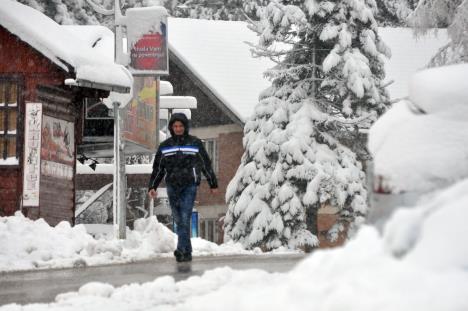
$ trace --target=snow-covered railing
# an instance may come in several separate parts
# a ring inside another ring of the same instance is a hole
[[[94,194],[84,203],[75,211],[75,217],[77,217],[82,213],[90,206],[102,196],[108,189],[112,187],[113,184],[111,182],[100,189]]]

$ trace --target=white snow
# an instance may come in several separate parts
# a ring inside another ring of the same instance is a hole
[[[94,51],[95,51],[101,55],[109,61],[114,61],[114,33],[108,28],[103,26],[97,25],[61,25],[61,27],[72,33],[74,36],[78,37],[85,42],[87,46],[92,47]],[[109,53],[110,50],[113,53]]]
[[[373,227],[364,226],[353,239],[343,247],[327,250],[318,250],[301,262],[290,273],[269,273],[259,270],[236,271],[226,267],[207,271],[201,276],[196,276],[177,282],[170,276],[161,277],[151,282],[114,287],[108,284],[94,282],[83,285],[78,291],[60,294],[53,303],[21,306],[13,304],[2,306],[0,310],[174,310],[305,310],[413,311],[468,310],[468,272],[465,267],[468,260],[468,230],[463,222],[468,216],[468,180],[465,180],[434,196],[430,201],[408,209],[399,210],[388,223],[382,237]]]
[[[243,121],[253,113],[254,106],[258,103],[258,95],[271,84],[263,76],[264,71],[274,66],[273,62],[264,58],[253,58],[249,47],[244,41],[257,42],[257,35],[248,29],[246,22],[237,22],[215,21],[175,18],[169,18],[169,47],[176,57],[182,60],[187,67],[231,110]]]
[[[464,121],[468,116],[468,64],[455,65],[433,68],[416,73],[411,80],[410,85],[410,100],[423,110],[430,114],[435,113],[446,116],[449,118],[459,118]]]
[[[95,238],[88,233],[85,225],[78,225],[71,227],[69,223],[64,221],[60,223],[55,227],[51,227],[42,218],[34,221],[25,217],[18,211],[15,216],[7,217],[0,217],[0,236],[2,243],[0,250],[0,271],[9,271],[42,268],[53,268],[70,267],[129,262],[150,259],[158,257],[172,257],[176,244],[176,235],[157,221],[155,216],[149,218],[137,220],[134,225],[134,230],[127,229],[127,240],[117,240],[105,233],[110,233],[102,228],[89,227],[88,229],[94,233],[98,233]],[[245,254],[251,254],[260,250],[250,251],[243,250],[240,244],[228,244],[220,245],[198,238],[192,238],[193,256]]]
[[[418,71],[426,67],[431,59],[442,46],[446,45],[449,41],[446,30],[442,29],[438,30],[436,34],[432,32],[426,36],[415,38],[412,28],[388,28],[379,27],[379,34],[386,45],[391,48],[391,59],[385,59],[386,82],[395,81],[388,88],[391,99],[400,99],[409,96],[409,83],[412,75]]]
[[[77,165],[76,172],[78,174],[113,174],[114,166],[113,164],[97,164],[95,170],[93,170],[87,165],[82,164],[77,161]],[[133,164],[131,165],[126,165],[126,174],[152,174],[152,164]]]
[[[195,97],[189,96],[160,96],[160,108],[165,109],[196,109],[197,107],[197,100]]]
[[[171,83],[167,81],[160,81],[160,94],[161,96],[168,95],[172,95],[173,93],[173,87]]]
[[[468,176],[468,121],[467,83],[468,77],[468,65],[455,65],[441,68],[426,70],[414,75],[411,86],[411,98],[415,102],[403,101],[396,104],[375,123],[369,134],[369,148],[374,158],[374,175],[382,177],[383,190],[395,193],[407,191],[423,192],[439,188]],[[417,113],[415,109],[422,109],[429,112],[425,114]]]
[[[19,163],[19,159],[15,157],[9,157],[5,159],[1,158],[0,159],[0,165],[18,165]]]
[[[70,72],[69,65],[73,68],[76,74],[76,78],[84,81],[109,85],[115,87],[131,88],[132,81],[126,68],[116,64],[103,52],[94,50],[91,44],[93,38],[106,37],[106,32],[100,27],[92,27],[86,29],[87,35],[83,37],[77,36],[75,31],[68,27],[61,26],[51,19],[42,13],[30,7],[11,0],[3,0],[0,9],[0,25],[6,28],[8,31],[17,36],[23,41],[30,45],[65,71]]]

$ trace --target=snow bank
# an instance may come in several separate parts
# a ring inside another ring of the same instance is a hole
[[[396,257],[402,257],[413,264],[427,267],[432,269],[449,270],[466,270],[468,261],[468,227],[465,223],[468,215],[468,178],[437,194],[433,194],[425,199],[416,209],[399,209],[388,222],[384,231],[385,247]],[[468,303],[468,297],[464,298]]]
[[[150,218],[137,220],[134,224],[134,230],[127,229],[127,240],[116,240],[110,235],[103,231],[96,239],[87,232],[85,225],[70,226],[68,222],[61,222],[55,227],[51,227],[42,219],[34,221],[24,217],[21,213],[17,212],[13,217],[0,217],[0,237],[2,244],[0,251],[0,271],[8,271],[41,268],[55,268],[129,262],[151,259],[157,257],[172,257],[177,241],[176,235],[166,227],[158,222],[155,216]],[[247,254],[251,254],[260,250],[250,251],[243,250],[240,244],[225,244],[220,246],[214,243],[198,238],[192,238],[193,256]]]
[[[410,191],[426,192],[454,182],[468,176],[468,121],[468,70],[468,65],[464,64],[426,70],[415,74],[411,82],[410,95],[411,101],[402,101],[397,103],[378,120],[369,131],[369,149],[374,159],[374,175],[381,176],[384,190],[394,193]]]
[[[143,310],[151,309],[164,310],[294,310],[326,310],[330,311],[353,310],[365,311],[468,310],[468,272],[465,267],[468,260],[468,230],[462,221],[468,218],[468,179],[464,181],[433,197],[431,203],[421,205],[409,210],[400,210],[388,223],[383,237],[372,227],[364,226],[352,241],[340,248],[317,251],[300,263],[291,272],[283,274],[254,270],[235,271],[228,268],[219,268],[179,282],[168,276],[159,278],[152,282],[126,285],[118,288],[102,283],[88,283],[78,291],[58,295],[54,304],[12,305],[4,306],[1,310]]]
[[[415,114],[410,110],[405,100],[396,104],[374,124],[369,133],[369,148],[374,158],[374,175],[383,177],[383,188],[393,193],[409,191],[419,191],[423,192],[435,189],[461,179],[463,177],[468,176],[468,129],[468,122],[445,118],[434,114]]]
[[[466,121],[468,116],[468,64],[455,65],[433,68],[416,73],[411,79],[410,88],[410,100],[427,113],[432,114],[436,113],[451,118],[459,118]]]

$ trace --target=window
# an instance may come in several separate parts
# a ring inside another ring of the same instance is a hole
[[[104,103],[96,99],[86,98],[85,101],[85,108],[86,106],[83,134],[86,137],[109,137],[113,136],[113,117],[109,116],[109,110],[104,104]]]
[[[218,158],[217,143],[216,139],[203,139],[203,144],[207,152],[209,157],[211,160],[213,169],[216,174],[218,171]]]
[[[113,120],[113,117],[109,115],[109,110],[105,104],[101,101],[95,100],[97,99],[86,98],[85,100],[86,114],[86,119],[95,119],[99,120],[104,119],[109,119]]]
[[[11,80],[0,80],[0,160],[15,159],[17,158],[17,129],[18,107],[18,99],[19,89],[17,81]]]

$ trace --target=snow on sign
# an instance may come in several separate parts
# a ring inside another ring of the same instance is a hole
[[[126,10],[127,20],[127,33],[128,37],[127,42],[130,55],[129,69],[133,75],[157,75],[168,74],[168,55],[167,32],[167,19],[168,13],[163,7],[147,7],[145,8],[134,8]]]
[[[40,162],[41,136],[42,108],[42,104],[38,103],[26,103],[25,125],[24,170],[23,182],[24,186],[23,197],[23,206],[39,206]]]

